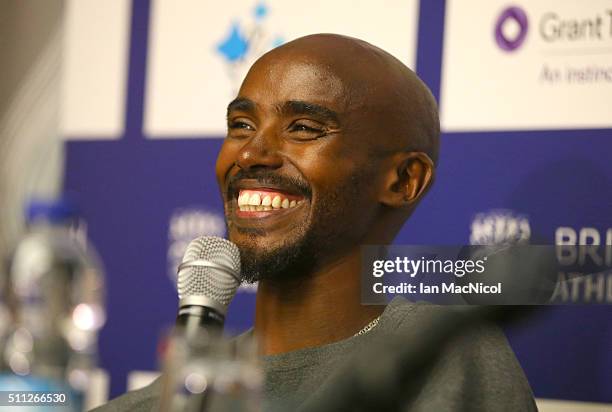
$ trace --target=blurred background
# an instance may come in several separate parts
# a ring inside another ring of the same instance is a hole
[[[439,101],[443,135],[436,184],[397,238],[399,244],[482,244],[518,238],[537,243],[612,244],[612,5],[609,0],[517,0],[441,0],[327,1],[236,0],[231,2],[151,0],[4,0],[0,1],[0,256],[7,262],[25,228],[24,205],[30,198],[68,195],[80,210],[82,227],[100,255],[106,274],[107,321],[100,335],[100,366],[105,377],[101,398],[118,395],[149,380],[158,367],[156,346],[167,327],[173,324],[176,311],[175,269],[189,241],[200,235],[225,235],[221,201],[214,177],[214,163],[225,132],[225,109],[251,64],[267,50],[305,34],[333,32],[361,38],[392,53],[419,74]],[[588,281],[575,281],[559,292],[566,305],[548,309],[506,331],[543,410],[612,410],[612,383],[612,273],[602,273]],[[237,334],[251,326],[255,287],[242,287],[230,308],[227,327]]]

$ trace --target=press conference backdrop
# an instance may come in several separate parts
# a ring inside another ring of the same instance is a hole
[[[397,238],[397,244],[480,244],[518,236],[540,242],[612,244],[612,3],[608,0],[575,1],[437,0],[335,1],[311,0],[306,4],[286,0],[174,1],[71,0],[67,2],[62,123],[66,144],[65,189],[76,196],[88,223],[89,235],[104,260],[108,277],[108,322],[101,336],[101,364],[111,375],[111,397],[124,392],[129,372],[157,369],[156,345],[176,313],[175,269],[188,241],[199,235],[225,235],[221,202],[214,176],[214,163],[225,132],[225,110],[251,63],[265,51],[299,36],[319,32],[334,32],[362,38],[390,52],[416,71],[440,101],[443,136],[436,183]],[[571,283],[562,295],[567,303],[601,303],[556,307],[506,331],[537,397],[612,404],[612,273],[604,273],[589,282]],[[237,333],[251,326],[254,303],[254,286],[241,289],[230,308],[227,326]]]

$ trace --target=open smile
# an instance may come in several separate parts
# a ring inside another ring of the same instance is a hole
[[[278,190],[263,188],[259,189],[242,189],[238,191],[238,196],[235,203],[237,207],[234,211],[238,217],[245,218],[258,219],[280,215],[284,215],[293,211],[304,203],[305,199],[303,196],[291,194]]]

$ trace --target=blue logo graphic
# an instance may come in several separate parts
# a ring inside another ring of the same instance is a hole
[[[252,11],[252,21],[244,23],[237,21],[232,22],[227,35],[217,46],[217,51],[225,60],[228,64],[232,66],[248,60],[249,66],[252,61],[268,50],[284,43],[284,38],[278,35],[274,36],[270,36],[264,26],[266,19],[270,11],[267,5],[263,2],[259,2]]]
[[[248,51],[249,46],[248,39],[241,33],[239,24],[235,21],[232,25],[229,36],[218,46],[218,51],[230,62],[234,62],[245,56]]]

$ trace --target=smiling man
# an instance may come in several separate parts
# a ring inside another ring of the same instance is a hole
[[[251,67],[236,97],[227,108],[228,133],[217,159],[216,174],[224,201],[229,237],[241,250],[243,274],[247,281],[258,281],[255,322],[252,332],[259,341],[266,374],[264,392],[268,407],[277,410],[294,410],[333,382],[333,375],[343,364],[381,342],[394,337],[418,338],[442,307],[415,304],[396,297],[387,307],[360,304],[360,247],[365,244],[389,244],[432,184],[438,154],[439,126],[435,99],[415,74],[393,56],[359,39],[322,33],[297,39],[265,54]],[[416,378],[397,407],[402,410],[435,411],[468,410],[535,410],[535,405],[528,383],[502,333],[493,326],[466,333],[442,349],[433,365]],[[112,410],[149,410],[155,403],[157,389],[154,385],[111,402]]]
[[[228,133],[217,160],[216,175],[223,195],[230,240],[237,244],[242,254],[243,274],[248,281],[258,281],[254,333],[260,344],[266,367],[265,395],[270,404],[290,411],[333,382],[333,373],[365,348],[392,336],[417,335],[442,308],[412,304],[397,297],[387,308],[360,304],[360,247],[366,244],[390,244],[432,183],[439,144],[439,124],[434,97],[416,75],[392,55],[361,40],[326,33],[301,38],[268,52],[253,65],[227,111]],[[502,333],[494,327],[482,328],[453,341],[451,349],[441,351],[437,361],[402,403],[402,410],[535,410],[535,406],[529,385]]]
[[[381,307],[360,305],[360,245],[389,243],[431,183],[438,144],[438,125],[434,101],[429,92],[412,72],[390,55],[364,42],[340,36],[318,35],[303,38],[276,49],[260,58],[250,70],[236,98],[227,108],[228,134],[219,155],[216,168],[218,181],[223,193],[230,238],[241,250],[244,277],[251,281],[259,281],[255,329],[265,354],[272,354],[325,344],[349,337],[382,313]]]

